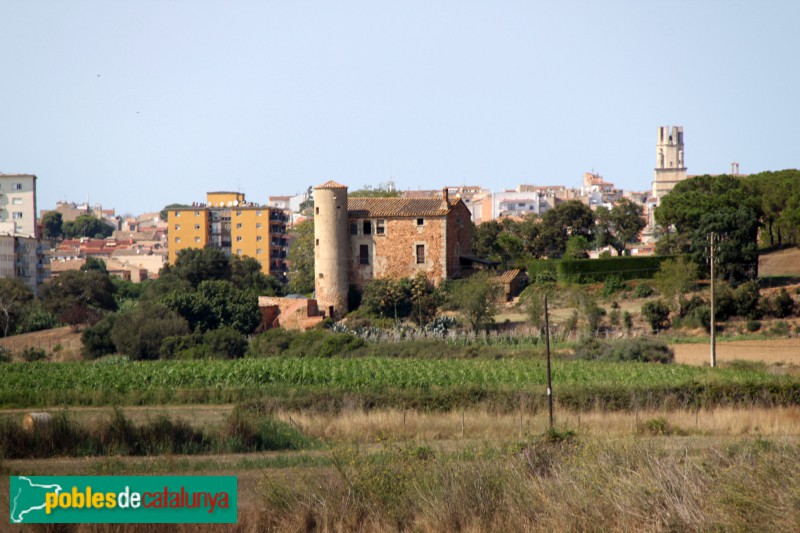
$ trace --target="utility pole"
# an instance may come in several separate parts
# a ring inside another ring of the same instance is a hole
[[[547,385],[547,391],[549,414],[549,428],[552,433],[554,428],[553,413],[552,385],[551,380],[551,363],[550,340],[549,318],[547,293],[545,293],[544,298],[545,329],[546,349],[546,363]]]
[[[716,368],[716,350],[715,327],[715,310],[714,271],[714,243],[715,235],[712,231],[710,235],[710,284],[711,290],[710,313],[710,363],[712,368]]]

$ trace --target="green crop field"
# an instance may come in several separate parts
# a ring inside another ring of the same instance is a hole
[[[272,396],[296,398],[305,394],[395,396],[401,401],[419,395],[439,396],[445,391],[470,391],[476,402],[489,393],[520,393],[541,394],[546,380],[544,361],[532,358],[492,360],[480,359],[314,358],[276,358],[230,360],[127,362],[15,363],[2,365],[3,378],[0,382],[0,405],[7,406],[171,403],[236,401]],[[800,379],[789,376],[778,376],[754,369],[713,369],[670,364],[563,361],[553,363],[553,380],[556,397],[577,404],[600,400],[623,406],[635,401],[629,398],[668,394],[681,396],[683,404],[697,404],[700,398],[739,402],[791,404],[800,403]]]

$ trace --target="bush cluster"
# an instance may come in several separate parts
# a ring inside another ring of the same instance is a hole
[[[624,362],[636,361],[641,362],[670,363],[674,362],[674,352],[666,343],[660,340],[648,338],[636,338],[611,341],[603,341],[593,338],[587,338],[578,343],[574,350],[575,357],[579,359],[592,360]]]

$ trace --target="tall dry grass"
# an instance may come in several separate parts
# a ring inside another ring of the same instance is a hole
[[[800,458],[797,447],[760,440],[751,440],[710,449],[672,449],[653,439],[589,440],[555,442],[543,440],[532,443],[509,456],[455,460],[423,448],[395,449],[380,460],[353,452],[341,454],[337,477],[329,483],[291,489],[273,484],[265,487],[265,505],[271,531],[695,531],[726,530],[795,531],[800,527]]]
[[[307,436],[326,440],[343,441],[376,442],[416,439],[426,441],[460,439],[495,440],[499,438],[518,438],[522,435],[543,433],[548,427],[547,411],[534,412],[523,410],[517,413],[498,413],[481,409],[469,409],[461,411],[437,412],[386,409],[369,411],[347,410],[338,413],[278,412],[277,417],[298,427]],[[704,409],[688,411],[682,410],[601,411],[575,412],[556,409],[556,426],[574,428],[584,435],[611,436],[625,436],[640,433],[643,424],[652,419],[664,419],[673,434],[696,434],[722,436],[800,436],[800,407],[778,407],[741,409],[730,408]]]

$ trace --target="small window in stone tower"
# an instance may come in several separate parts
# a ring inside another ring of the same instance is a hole
[[[425,246],[423,245],[416,245],[416,263],[419,264],[424,264],[425,262]]]
[[[316,207],[315,210],[315,214],[318,215],[319,215],[319,207]]]
[[[355,222],[351,222],[350,225],[350,234],[353,235],[357,235],[358,233],[358,224]]]
[[[316,246],[319,246],[319,239],[315,239],[315,242]]]
[[[384,235],[385,233],[385,221],[383,220],[377,220],[376,223],[376,234],[379,235]]]
[[[363,234],[366,235],[370,235],[372,232],[372,228],[371,221],[364,221],[363,224]]]
[[[369,265],[369,245],[360,245],[359,250],[359,263],[362,265]]]
[[[423,226],[424,224],[424,218],[417,218],[417,226]]]

